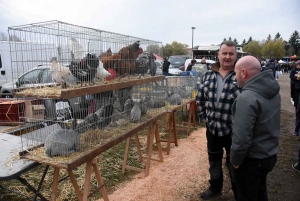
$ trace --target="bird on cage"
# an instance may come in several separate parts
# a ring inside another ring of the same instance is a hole
[[[62,88],[66,88],[68,86],[72,86],[76,85],[77,81],[75,77],[72,74],[68,66],[63,66],[58,63],[56,57],[54,57],[50,60],[52,61],[50,67],[51,76],[53,81],[59,84],[61,84]]]
[[[140,122],[141,120],[142,111],[141,110],[139,106],[138,107],[138,103],[135,103],[130,112],[131,116],[131,117],[130,121],[134,123]]]
[[[99,57],[100,61],[103,57],[104,58],[112,56],[112,52],[110,47],[108,50],[107,48],[107,51],[100,54]]]
[[[134,106],[134,102],[132,98],[130,97],[125,101],[124,105],[124,109],[123,112],[128,115],[130,115],[130,112],[133,106]]]
[[[171,91],[167,90],[166,93],[166,97],[165,97],[167,101],[168,102],[172,105],[181,105],[182,100],[181,96],[177,93],[176,93],[173,91]]]
[[[154,61],[156,60],[156,58],[152,53],[146,52],[142,52],[144,53],[139,54],[137,58],[136,57],[135,66],[135,73],[140,74],[140,76],[144,76],[145,72],[146,74],[149,69],[149,73],[151,76],[155,76],[156,72],[156,65]]]
[[[148,109],[150,109],[154,108],[154,102],[149,93],[147,93],[142,99],[143,103],[145,103]]]
[[[131,74],[133,74],[135,69],[135,61],[139,54],[143,53],[143,49],[139,47],[140,45],[140,41],[137,41],[132,44],[122,48],[118,51],[119,59],[114,64],[114,66],[113,66],[118,75]]]
[[[126,101],[130,98],[131,98],[132,88],[133,87],[126,87],[128,88],[124,88],[116,90],[117,97],[119,102],[119,105],[118,110],[121,112],[125,111],[124,110],[124,105]]]
[[[146,114],[147,112],[147,108],[148,110],[147,105],[143,100],[140,100],[138,103],[138,105],[141,111],[141,114],[142,116]]]
[[[108,71],[103,67],[103,63],[99,60],[99,67],[97,68],[96,77],[97,78],[103,80],[103,79],[107,80],[114,79],[116,76],[116,74],[112,72],[111,73]]]
[[[71,72],[78,80],[83,81],[84,81],[95,84],[94,83],[94,79],[97,73],[97,69],[99,65],[99,60],[96,56],[95,54],[88,53],[80,62],[74,61],[73,60],[69,66],[69,68]]]

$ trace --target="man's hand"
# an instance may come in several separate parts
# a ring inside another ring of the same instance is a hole
[[[235,166],[233,165],[234,168],[237,169],[239,168],[239,166]]]

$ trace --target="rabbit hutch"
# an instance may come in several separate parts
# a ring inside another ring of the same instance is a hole
[[[165,77],[156,75],[155,54],[162,55],[160,42],[74,25],[58,21],[45,22],[7,28],[10,36],[18,37],[21,42],[11,42],[10,46],[13,78],[16,82],[14,88],[14,95],[16,99],[24,101],[23,107],[24,115],[20,116],[20,121],[38,125],[37,129],[21,136],[22,143],[25,148],[21,151],[21,157],[55,167],[54,176],[54,183],[57,179],[60,168],[67,169],[73,179],[72,170],[85,163],[94,167],[95,159],[98,155],[129,137],[145,127],[152,124],[166,112],[168,108],[162,88]],[[58,188],[54,185],[51,196],[57,197],[54,191]],[[76,191],[78,197],[82,198],[81,194]],[[75,183],[73,188],[78,188]],[[98,183],[101,184],[101,176]],[[83,200],[87,199],[85,194]]]

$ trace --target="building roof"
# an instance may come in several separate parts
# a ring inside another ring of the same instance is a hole
[[[196,50],[205,51],[218,51],[220,47],[220,45],[213,45],[209,46],[198,46],[198,49]],[[237,52],[240,53],[245,53],[247,52],[243,52],[242,47],[237,46],[239,47],[237,47]]]

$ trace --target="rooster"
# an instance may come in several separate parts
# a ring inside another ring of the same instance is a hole
[[[63,66],[62,66],[57,62],[56,58],[53,58],[52,61],[50,68],[50,70],[52,78],[53,81],[59,84],[61,84],[62,88],[66,88],[67,84],[68,86],[72,86],[76,85],[76,78],[74,77],[69,69],[69,67]]]
[[[86,81],[90,83],[94,83],[94,79],[97,73],[97,69],[99,65],[99,61],[95,54],[92,54],[88,53],[85,58],[83,58],[80,62],[72,61],[69,68],[70,68],[71,73],[78,79],[81,81]]]

